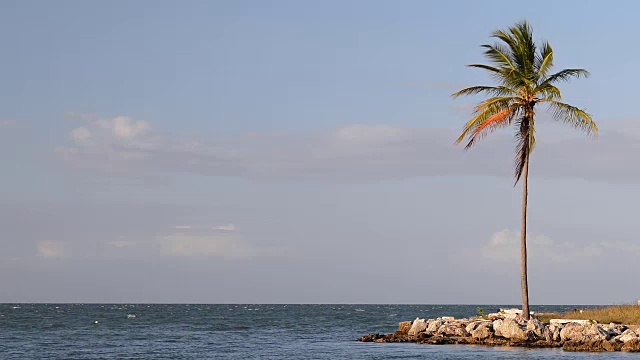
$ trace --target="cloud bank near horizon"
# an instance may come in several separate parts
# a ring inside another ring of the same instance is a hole
[[[452,129],[404,128],[382,124],[354,124],[312,134],[254,133],[238,136],[214,136],[206,139],[186,138],[153,132],[151,121],[137,120],[127,116],[119,116],[110,119],[85,120],[83,125],[69,130],[69,141],[53,149],[56,157],[68,166],[107,176],[155,176],[175,172],[182,172],[205,176],[242,177],[255,181],[310,181],[334,183],[371,182],[437,176],[457,176],[480,175],[506,177],[512,176],[513,140],[508,130],[500,131],[468,152],[453,143],[458,133]],[[634,182],[640,180],[640,168],[630,167],[625,159],[640,143],[640,126],[625,122],[621,128],[605,128],[596,140],[565,132],[563,136],[545,124],[548,134],[540,134],[532,160],[532,177],[565,179],[578,178],[587,180],[611,182]]]

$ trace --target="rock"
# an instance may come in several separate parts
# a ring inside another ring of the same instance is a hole
[[[522,312],[522,310],[516,309],[499,309],[502,311],[500,312],[504,314],[505,319],[513,319],[519,316],[521,316]]]
[[[493,333],[493,327],[492,322],[486,321],[476,321],[468,324],[465,329],[470,335],[472,337],[478,339],[485,339],[491,337]]]
[[[500,314],[506,319],[510,319],[520,317],[522,317],[523,311],[520,309],[514,308],[510,308],[512,309],[500,309]],[[534,315],[535,313],[531,311],[529,313],[530,315]]]
[[[597,352],[607,352],[620,351],[623,346],[619,343],[611,341],[602,340],[588,341],[577,341],[574,340],[565,342],[563,346],[563,350],[568,351],[574,351]]]
[[[450,316],[443,316],[441,319],[445,322],[454,321],[455,319],[454,317]]]
[[[465,326],[465,330],[468,332],[470,332],[473,330],[482,323],[485,322],[489,322],[487,321],[471,321]]]
[[[574,319],[549,319],[550,325],[564,325],[572,323],[585,324],[590,324],[591,322],[590,320]]]
[[[411,342],[421,344],[477,344],[495,346],[518,346],[532,348],[548,348],[561,347],[568,351],[587,351],[591,352],[614,351],[640,352],[640,328],[636,326],[627,326],[611,323],[607,325],[598,324],[593,322],[554,322],[547,326],[534,317],[528,320],[517,317],[492,320],[478,317],[458,319],[447,317],[432,319],[423,319],[417,318],[413,321],[406,321],[398,323],[398,330],[391,334],[370,334],[357,339],[363,342],[390,343]]]
[[[632,352],[640,352],[640,339],[633,339],[635,340],[631,340],[624,343],[621,349],[621,351]]]
[[[561,325],[555,324],[551,324],[548,328],[550,333],[550,337],[551,341],[558,342],[562,341],[561,340],[560,336],[560,332],[563,326]]]
[[[573,323],[586,325],[587,324],[591,324],[592,320],[574,319],[553,319],[549,320],[549,325],[565,325]]]
[[[369,334],[371,335],[366,335],[360,338],[359,341],[364,342],[373,342],[379,339],[385,338],[384,337],[384,336],[380,334]]]
[[[515,341],[520,341],[529,340],[530,336],[526,328],[526,325],[522,325],[518,323],[515,319],[506,318],[502,321],[498,320],[493,323],[493,325],[496,336],[501,336],[508,339]],[[499,325],[496,328],[496,323]]]
[[[412,326],[412,321],[402,321],[404,322],[400,322],[398,326],[398,331],[405,334],[408,334]]]
[[[629,329],[625,331],[620,335],[615,337],[615,340],[621,342],[625,343],[639,338],[638,334],[637,333]]]
[[[448,336],[452,336],[465,337],[469,335],[469,334],[462,325],[463,324],[442,324],[435,334],[439,335]]]
[[[628,327],[627,326],[613,323],[610,323],[607,328],[608,331],[611,337],[615,337],[622,334],[622,333],[628,329]]]
[[[492,326],[494,330],[494,334],[501,337],[503,336],[501,330],[502,325],[504,321],[503,319],[493,320]]]
[[[426,331],[430,333],[434,333],[445,323],[439,318],[435,319],[430,319],[427,325],[427,327]]]
[[[534,335],[537,339],[541,339],[550,340],[551,336],[549,333],[549,329],[542,323],[538,320],[533,318],[528,321],[527,322],[526,329]]]
[[[427,328],[427,324],[425,320],[425,319],[416,318],[413,322],[410,329],[409,328],[408,335],[414,336],[421,332],[424,332]]]
[[[482,340],[482,339],[486,339],[492,336],[491,325],[484,325],[479,327],[471,332],[470,331],[470,335],[474,338]]]
[[[600,340],[609,340],[610,336],[608,331],[604,329],[601,325],[595,324],[586,324],[570,323],[563,327],[560,333],[561,341],[566,341],[573,340],[577,341],[586,342]]]

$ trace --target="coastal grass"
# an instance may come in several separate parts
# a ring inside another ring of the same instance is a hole
[[[603,324],[613,323],[631,325],[640,325],[640,305],[624,304],[600,308],[590,309],[585,309],[567,312],[563,314],[555,313],[542,313],[538,315],[538,319],[543,322],[548,323],[550,319],[568,319],[593,320]]]

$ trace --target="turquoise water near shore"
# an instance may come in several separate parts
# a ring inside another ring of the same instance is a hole
[[[360,336],[371,333],[389,333],[397,330],[397,322],[422,317],[454,316],[465,317],[476,315],[476,308],[481,307],[488,313],[503,307],[514,307],[514,305],[281,305],[259,304],[204,305],[166,304],[0,304],[0,359],[442,359],[544,359],[553,358],[591,359],[598,358],[607,359],[640,358],[637,354],[619,353],[593,354],[564,352],[556,349],[495,348],[480,346],[392,344],[361,343],[355,340]],[[564,305],[560,306],[533,306],[532,311],[566,311],[587,306]]]

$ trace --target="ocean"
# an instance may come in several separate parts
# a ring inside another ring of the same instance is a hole
[[[558,349],[495,348],[481,346],[360,343],[356,339],[365,334],[395,332],[399,321],[442,316],[466,317],[476,315],[476,307],[482,307],[486,313],[497,311],[501,307],[516,307],[508,305],[338,305],[198,304],[0,304],[0,359],[266,359],[523,359],[605,359],[640,358],[639,354],[619,353],[594,354],[564,352]],[[533,306],[531,311],[565,311],[584,306]]]

